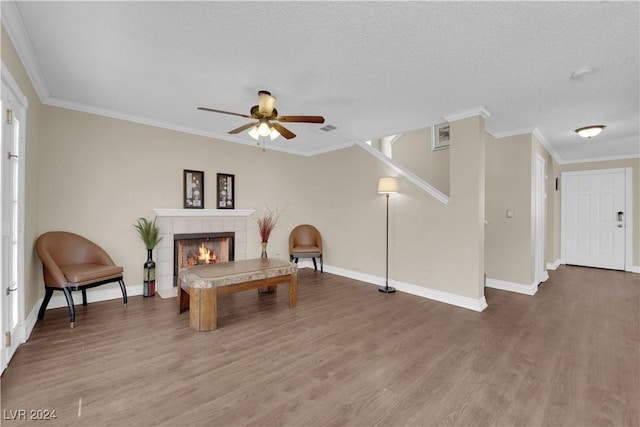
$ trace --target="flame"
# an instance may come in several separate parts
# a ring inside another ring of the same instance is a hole
[[[205,247],[204,242],[202,242],[198,248],[199,252],[198,258],[199,264],[219,263],[216,253]]]

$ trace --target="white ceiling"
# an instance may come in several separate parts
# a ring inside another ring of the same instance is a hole
[[[276,97],[280,115],[323,115],[338,130],[323,132],[318,124],[286,124],[298,137],[288,141],[282,138],[269,143],[269,147],[310,155],[362,141],[429,126],[482,107],[489,113],[485,129],[496,137],[535,131],[559,163],[640,156],[639,1],[539,2],[280,2],[22,2],[2,1],[2,21],[27,68],[42,102],[255,145],[246,132],[235,136],[225,133],[247,122],[244,118],[195,110],[201,106],[247,114],[257,102],[257,90],[267,89]],[[607,125],[602,134],[590,141],[578,137],[573,129],[592,124]],[[571,74],[584,67],[594,67],[596,72],[574,81]]]

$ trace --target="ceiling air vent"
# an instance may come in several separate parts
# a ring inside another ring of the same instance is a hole
[[[321,130],[325,132],[329,132],[334,130],[338,128],[337,127],[332,125],[326,125],[318,129]]]

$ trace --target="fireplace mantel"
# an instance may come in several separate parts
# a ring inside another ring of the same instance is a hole
[[[158,217],[247,217],[253,214],[256,210],[222,209],[152,209]]]

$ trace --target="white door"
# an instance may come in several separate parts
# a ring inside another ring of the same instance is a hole
[[[562,247],[564,263],[568,264],[621,270],[625,270],[625,229],[627,217],[625,210],[626,202],[626,180],[625,171],[620,169],[566,173],[562,173]]]
[[[24,240],[24,136],[26,109],[26,102],[7,70],[3,66],[2,71],[1,101],[0,178],[0,197],[2,201],[0,216],[2,234],[0,246],[0,288],[1,312],[0,317],[2,328],[0,359],[0,371],[4,370],[17,348],[25,339],[24,319]]]

